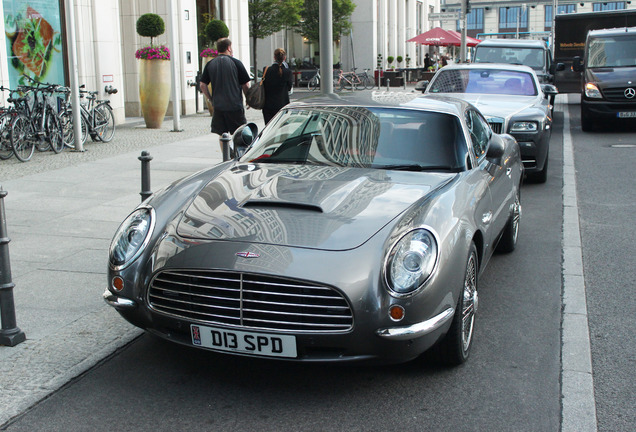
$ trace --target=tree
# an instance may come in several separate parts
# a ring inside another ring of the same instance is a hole
[[[295,27],[296,31],[313,43],[319,43],[319,0],[304,0],[304,4],[301,13],[303,19],[296,23]],[[332,25],[334,42],[339,40],[341,35],[345,35],[349,34],[352,27],[351,16],[356,6],[351,0],[332,0]]]
[[[209,42],[214,46],[217,40],[228,37],[229,35],[229,30],[226,24],[222,20],[216,19],[212,19],[206,24],[204,32]]]
[[[258,70],[256,57],[257,49],[257,39],[263,39],[281,30],[287,26],[291,27],[300,20],[300,11],[304,0],[249,0],[250,37],[252,38],[252,42],[253,62],[255,74],[255,80],[257,80]]]
[[[158,36],[165,32],[165,24],[163,19],[159,15],[152,13],[146,13],[139,17],[136,23],[136,30],[139,35],[145,37],[150,37],[150,45],[153,46],[153,39]]]

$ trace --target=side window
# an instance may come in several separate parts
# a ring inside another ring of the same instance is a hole
[[[490,127],[483,117],[473,110],[468,110],[466,113],[466,121],[469,128],[473,150],[477,159],[480,159],[486,152],[491,133]]]

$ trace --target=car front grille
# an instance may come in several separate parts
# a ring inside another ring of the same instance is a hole
[[[615,88],[607,88],[602,91],[606,99],[610,101],[625,102],[627,101],[632,102],[636,102],[636,98],[629,99],[625,96],[625,92],[628,87],[619,87]],[[633,88],[635,87],[630,87]]]
[[[499,118],[490,118],[487,120],[491,128],[494,133],[499,134],[503,133],[503,123],[504,125],[503,119]]]
[[[148,302],[152,309],[161,313],[189,320],[207,323],[233,325],[260,329],[321,332],[346,331],[353,327],[353,316],[349,304],[341,294],[331,287],[290,279],[246,273],[200,270],[167,270],[159,272],[153,279],[148,290]]]

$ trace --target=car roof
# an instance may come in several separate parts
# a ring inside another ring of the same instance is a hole
[[[414,100],[407,102],[393,102],[389,99],[374,100],[369,97],[359,96],[353,92],[351,95],[335,95],[331,97],[327,96],[308,97],[291,102],[286,108],[336,107],[341,106],[376,107],[401,108],[413,109],[414,108],[449,114],[462,117],[461,116],[465,109],[470,103],[455,98],[444,96],[434,96],[426,98],[425,102],[419,102],[419,94],[413,96],[418,99],[418,103],[414,104]]]
[[[478,44],[477,47],[509,47],[532,48],[547,48],[544,42],[539,40],[532,40],[510,39],[486,39]]]
[[[636,33],[636,27],[623,27],[619,28],[603,29],[594,30],[590,30],[588,36],[612,36],[617,35],[632,34]]]

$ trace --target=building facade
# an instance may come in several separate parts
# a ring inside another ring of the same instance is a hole
[[[354,0],[356,7],[351,18],[353,27],[350,35],[342,35],[334,44],[334,62],[347,71],[355,67],[360,71],[367,69],[373,70],[380,66],[384,69],[388,68],[387,58],[400,56],[404,59],[399,66],[395,60],[392,67],[407,67],[406,59],[409,59],[409,67],[418,67],[423,65],[424,54],[430,49],[407,40],[432,28],[440,23],[429,20],[429,13],[439,12],[440,0]],[[319,64],[319,44],[312,44],[291,30],[284,30],[258,42],[257,63],[260,69],[272,62],[274,48],[282,47],[286,49],[289,60],[297,58],[309,63]]]
[[[248,0],[0,0],[0,10],[5,18],[0,25],[1,34],[5,35],[4,49],[0,49],[0,83],[5,87],[15,88],[19,84],[29,82],[25,75],[43,82],[70,85],[71,67],[69,50],[72,45],[68,39],[70,14],[73,14],[79,83],[85,84],[87,90],[98,90],[98,99],[110,99],[117,124],[123,122],[126,117],[141,117],[139,98],[139,66],[135,56],[136,50],[149,44],[149,39],[141,37],[136,33],[136,21],[143,13],[156,13],[164,19],[167,30],[153,42],[170,46],[171,34],[175,32],[176,47],[171,47],[171,59],[177,63],[177,76],[174,83],[179,86],[181,113],[186,114],[195,113],[196,95],[193,85],[201,66],[198,22],[204,13],[223,20],[229,28],[235,55],[250,69]],[[110,86],[119,90],[116,94],[109,94],[104,90]],[[5,104],[9,93],[3,92],[0,103]],[[171,2],[177,14],[170,16]],[[167,112],[173,112],[170,105]]]
[[[553,21],[553,10],[556,3],[557,14],[578,13],[630,9],[636,8],[636,1],[633,5],[631,0],[621,1],[611,1],[533,0],[490,0],[484,1],[470,0],[470,11],[467,15],[467,35],[478,39],[491,38],[512,38],[541,39],[550,44]],[[461,0],[442,0],[441,11],[461,11]],[[442,21],[442,28],[460,31],[460,21]]]

